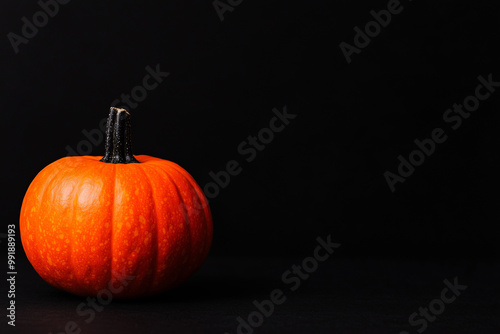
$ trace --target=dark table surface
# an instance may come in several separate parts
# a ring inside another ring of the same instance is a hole
[[[428,321],[424,333],[472,333],[477,334],[500,333],[500,264],[491,261],[457,260],[421,261],[336,259],[332,257],[322,264],[303,281],[296,291],[291,290],[292,284],[286,284],[281,280],[282,274],[294,265],[302,262],[302,258],[209,258],[197,274],[178,288],[161,295],[134,300],[113,300],[99,312],[95,312],[95,319],[87,323],[88,317],[79,316],[75,308],[86,299],[68,294],[51,287],[41,279],[27,262],[21,263],[18,272],[16,292],[16,328],[7,325],[4,317],[1,333],[62,333],[69,321],[74,321],[82,331],[76,333],[238,333],[238,317],[246,318],[257,309],[252,302],[270,298],[271,291],[281,289],[287,299],[280,305],[275,305],[273,313],[265,318],[262,325],[252,329],[254,333],[395,333],[405,331],[416,333],[423,328],[422,323],[417,326],[409,325],[409,316],[441,296],[445,278],[452,282],[456,276],[459,284],[468,287],[432,321]],[[242,329],[241,333],[251,333]]]

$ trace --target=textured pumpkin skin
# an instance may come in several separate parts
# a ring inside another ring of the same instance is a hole
[[[135,156],[140,163],[122,164],[111,164],[98,161],[103,157],[84,156],[63,158],[46,167],[36,176],[25,195],[20,216],[20,229],[22,244],[29,260],[40,276],[53,286],[81,296],[96,296],[101,290],[109,290],[110,284],[122,291],[112,296],[120,298],[140,297],[163,292],[183,282],[197,270],[206,258],[211,244],[213,231],[211,213],[205,196],[194,180],[184,169],[172,162],[148,156]]]

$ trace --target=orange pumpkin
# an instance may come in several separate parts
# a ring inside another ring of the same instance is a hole
[[[144,155],[134,156],[131,152],[130,127],[130,115],[125,109],[111,108],[107,126],[106,153],[104,157],[83,156],[79,157],[65,157],[49,165],[36,176],[26,193],[20,214],[20,229],[22,244],[29,260],[39,275],[53,286],[81,296],[93,296],[109,291],[119,298],[130,298],[160,293],[183,282],[199,268],[206,258],[212,241],[212,219],[207,200],[197,183],[183,168],[172,162]]]

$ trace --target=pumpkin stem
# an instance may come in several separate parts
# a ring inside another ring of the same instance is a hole
[[[100,160],[103,162],[117,164],[140,163],[135,158],[132,153],[131,127],[130,114],[126,109],[111,107],[108,119],[107,126],[105,153],[104,157]]]
[[[117,109],[111,106],[109,115],[107,121],[106,132],[105,153],[104,157],[99,161],[110,163],[111,161],[113,149],[113,130],[115,123],[115,118],[117,113]]]

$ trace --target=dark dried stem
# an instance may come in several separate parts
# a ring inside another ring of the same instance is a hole
[[[111,107],[108,119],[107,126],[105,154],[102,160],[100,161],[108,163],[118,164],[139,163],[135,158],[132,153],[131,127],[130,114],[126,109]]]

